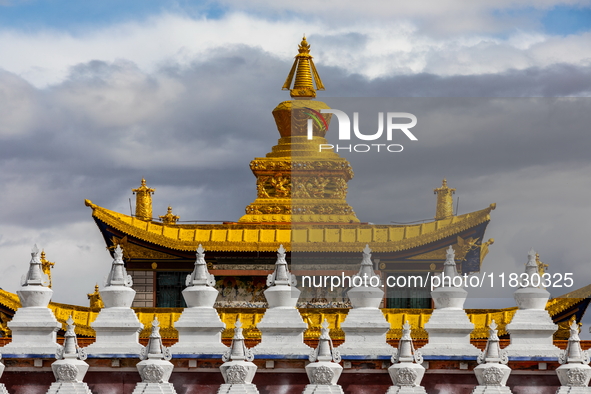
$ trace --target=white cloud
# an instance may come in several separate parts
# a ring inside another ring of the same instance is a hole
[[[530,31],[518,30],[506,38],[501,38],[485,33],[448,36],[431,36],[408,19],[398,18],[387,21],[360,21],[342,26],[334,26],[314,20],[306,21],[293,18],[288,20],[272,20],[234,12],[218,20],[192,19],[185,16],[166,14],[141,22],[129,22],[98,29],[78,36],[56,31],[42,31],[31,33],[15,31],[0,31],[0,46],[5,54],[0,61],[0,67],[16,74],[39,87],[58,83],[66,79],[72,66],[94,60],[114,62],[124,59],[132,62],[145,72],[152,72],[165,65],[184,66],[210,59],[221,49],[243,45],[261,49],[287,62],[296,54],[296,45],[304,32],[309,36],[313,54],[319,65],[340,67],[351,73],[357,73],[372,78],[400,74],[428,72],[440,75],[466,75],[484,73],[497,73],[512,69],[543,67],[556,63],[564,62],[576,65],[588,65],[591,61],[590,33],[563,37],[551,37]]]

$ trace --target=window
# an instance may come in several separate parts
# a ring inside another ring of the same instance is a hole
[[[156,299],[156,307],[186,307],[186,303],[182,294],[182,290],[186,287],[185,284],[186,277],[190,272],[180,271],[182,272],[175,271],[177,272],[157,272]]]

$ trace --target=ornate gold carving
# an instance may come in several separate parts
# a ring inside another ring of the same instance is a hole
[[[100,309],[104,308],[104,304],[101,298],[98,284],[96,284],[93,293],[87,294],[87,296],[90,302],[90,309]]]
[[[277,174],[270,179],[270,183],[274,190],[274,196],[280,198],[286,198],[290,197],[291,191],[291,181],[289,176],[284,176],[281,174]],[[278,213],[277,211],[272,213]],[[271,213],[270,211],[266,213]]]
[[[50,288],[52,287],[51,270],[54,267],[55,263],[47,260],[46,257],[44,250],[41,253],[40,259],[43,273],[47,275],[49,283],[48,287]]]
[[[156,270],[158,266],[159,265],[155,262],[154,261],[151,265],[152,270]]]
[[[181,218],[178,216],[173,214],[171,205],[169,206],[165,215],[159,217],[164,224],[176,224],[176,222]]]
[[[136,194],[136,207],[135,216],[139,219],[148,221],[152,221],[152,195],[155,191],[155,189],[146,186],[146,182],[144,178],[142,179],[140,187],[132,190],[133,193]]]
[[[453,216],[453,195],[456,190],[448,187],[446,179],[443,179],[442,186],[439,188],[434,189],[434,192],[437,196],[437,202],[435,220],[440,220],[449,218]]]

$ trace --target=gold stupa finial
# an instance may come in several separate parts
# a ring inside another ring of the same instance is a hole
[[[148,221],[152,220],[152,194],[154,193],[155,189],[147,187],[146,180],[142,178],[140,187],[136,189],[132,189],[132,191],[136,196],[136,209],[135,216],[139,219]]]
[[[447,182],[445,177],[442,182],[442,187],[434,189],[434,193],[437,195],[437,199],[436,212],[435,220],[440,220],[449,218],[453,216],[453,195],[457,189],[450,188],[447,186]]]
[[[312,98],[316,97],[316,90],[324,90],[325,89],[313,62],[313,58],[310,54],[310,47],[304,34],[304,36],[298,47],[298,55],[296,55],[293,65],[285,82],[282,88],[284,90],[290,90],[291,97],[296,98]],[[292,89],[290,89],[291,84],[295,76],[295,81]],[[314,87],[314,81],[316,85],[316,89]]]

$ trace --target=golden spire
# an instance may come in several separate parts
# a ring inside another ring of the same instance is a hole
[[[446,179],[444,177],[441,188],[434,189],[434,192],[437,196],[437,200],[436,213],[435,220],[440,220],[452,217],[453,215],[453,195],[456,190],[448,187]]]
[[[152,219],[152,194],[154,193],[155,189],[146,186],[146,182],[144,178],[142,178],[141,185],[138,189],[132,189],[132,191],[136,196],[136,208],[135,217],[142,220],[151,221]]]
[[[40,259],[43,273],[47,275],[49,283],[48,287],[50,288],[52,287],[51,274],[51,269],[54,267],[55,263],[51,262],[46,259],[46,255],[44,251],[44,249],[41,253]]]
[[[169,206],[165,215],[159,217],[163,223],[164,224],[176,224],[176,222],[181,218],[178,216],[173,214],[172,209],[173,208]]]
[[[320,78],[313,62],[313,57],[309,54],[310,50],[310,45],[307,43],[305,35],[298,47],[299,54],[295,56],[294,63],[282,88],[284,90],[290,90],[291,97],[296,98],[312,98],[316,97],[316,90],[325,90],[324,86]],[[293,88],[291,90],[290,87],[295,73],[295,80]],[[316,89],[314,88],[313,79],[316,84]]]

